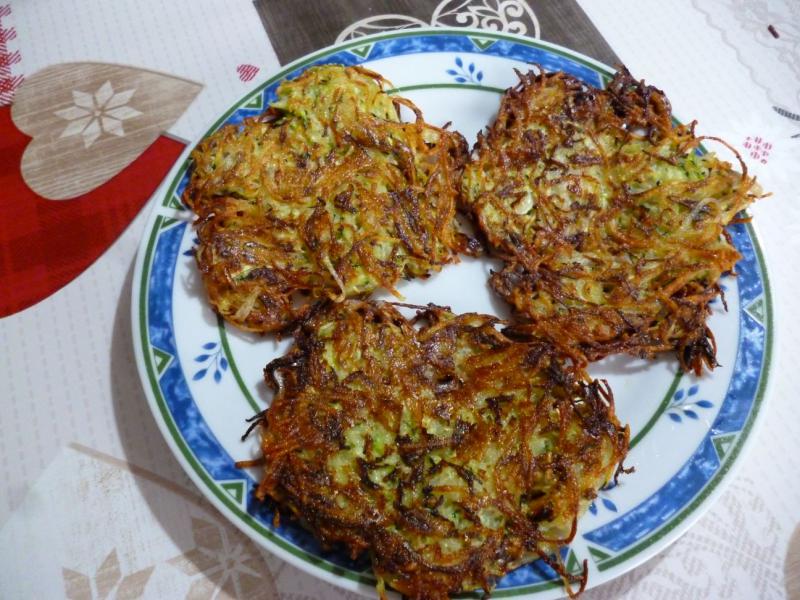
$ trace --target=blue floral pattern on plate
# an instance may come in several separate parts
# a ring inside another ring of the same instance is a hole
[[[475,63],[471,61],[466,68],[461,57],[457,56],[454,61],[457,69],[449,69],[446,71],[448,75],[452,76],[457,83],[466,83],[479,84],[483,79],[483,72],[480,70],[476,70]]]
[[[677,423],[682,423],[685,416],[693,420],[698,420],[699,416],[696,408],[709,409],[713,407],[714,403],[709,400],[696,398],[692,400],[697,394],[700,386],[696,384],[689,387],[688,390],[680,389],[675,392],[669,408],[666,413],[671,420]]]
[[[588,510],[592,515],[597,515],[599,511],[598,506],[598,499],[601,506],[610,512],[617,513],[618,509],[616,505],[609,496],[608,492],[616,487],[617,484],[612,481],[598,491],[597,498],[590,503]]]
[[[202,353],[194,357],[194,362],[202,364],[202,368],[196,371],[192,378],[194,381],[203,380],[213,365],[213,379],[216,383],[220,383],[223,373],[227,371],[228,367],[228,360],[223,354],[223,347],[217,342],[206,342],[201,348],[208,353]]]

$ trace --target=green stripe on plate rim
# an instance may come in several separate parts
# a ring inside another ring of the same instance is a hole
[[[152,346],[147,333],[147,296],[153,250],[163,217],[159,215],[155,219],[145,251],[139,297],[139,318],[143,357],[150,386],[162,417],[175,443],[188,463],[214,496],[240,520],[269,541],[290,554],[330,573],[344,577],[352,581],[371,585],[375,583],[374,577],[343,569],[291,544],[265,527],[239,507],[215,482],[196,459],[180,434],[165,403],[155,372],[150,350]],[[708,497],[735,461],[760,410],[771,366],[772,348],[773,306],[768,276],[761,248],[751,224],[747,223],[746,227],[754,246],[763,281],[766,304],[765,353],[759,385],[749,418],[728,458],[713,477],[684,510],[654,534],[637,544],[632,548],[599,565],[598,569],[603,571],[621,563],[644,550],[676,528]],[[215,131],[245,102],[291,72],[325,56],[373,41],[420,35],[469,35],[467,31],[455,29],[438,29],[434,30],[399,32],[367,38],[325,49],[287,66],[231,107],[208,129],[203,138]],[[482,36],[548,50],[595,70],[606,84],[615,71],[609,67],[572,54],[561,47],[535,40],[489,32],[481,32]],[[515,588],[494,590],[493,597],[508,597],[544,591],[561,585],[560,580]],[[428,84],[402,87],[391,91],[403,91],[441,87],[457,87],[502,93],[502,89],[466,84]],[[632,443],[637,443],[664,410],[681,377],[677,375],[656,413]],[[188,167],[188,157],[179,169],[169,187],[164,202],[168,202]],[[250,405],[257,411],[257,405],[238,374],[238,368],[233,374]],[[224,326],[219,325],[224,351],[230,361],[231,355]],[[473,593],[459,597],[473,597]]]
[[[164,207],[170,207],[169,204],[172,197],[176,190],[178,185],[184,174],[188,165],[188,156],[175,176],[168,189],[163,200],[162,205]],[[178,199],[180,202],[181,200],[179,197]],[[209,131],[206,135],[208,135]]]
[[[436,83],[434,84],[422,84],[403,86],[387,90],[387,94],[393,94],[410,91],[430,89],[451,88],[466,89],[502,94],[507,90],[491,86],[485,86],[480,84],[458,83]]]
[[[241,391],[254,413],[259,413],[262,409],[260,408],[245,384],[235,361],[229,345],[227,334],[223,318],[217,315],[217,324],[220,336],[222,349],[228,361],[230,368]]]
[[[629,451],[635,447],[653,427],[659,418],[665,411],[669,405],[672,397],[676,390],[682,378],[683,374],[678,371],[660,404],[645,425],[629,443]]]

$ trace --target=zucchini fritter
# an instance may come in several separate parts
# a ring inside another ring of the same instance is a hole
[[[461,135],[425,123],[419,110],[408,100],[386,94],[384,78],[363,68],[333,65],[310,68],[297,78],[280,84],[276,100],[263,115],[221,128],[198,145],[191,155],[193,171],[183,199],[197,214],[197,260],[212,306],[228,321],[244,329],[263,332],[280,331],[304,314],[314,300],[366,296],[380,286],[392,291],[399,278],[422,277],[454,260],[467,239],[456,231],[455,206],[462,166],[467,154],[466,143]],[[400,106],[406,106],[416,114],[415,123],[400,122]]]
[[[742,175],[713,154],[697,154],[703,138],[694,136],[694,123],[688,126],[673,124],[670,104],[662,91],[634,80],[626,69],[620,70],[605,90],[593,88],[564,73],[519,74],[520,83],[506,92],[496,120],[485,135],[479,135],[472,161],[464,170],[463,198],[494,253],[505,260],[504,269],[491,275],[491,287],[512,305],[525,325],[513,327],[513,333],[547,337],[583,360],[595,360],[617,352],[649,357],[660,351],[676,350],[683,369],[697,372],[716,366],[714,337],[706,325],[710,302],[720,293],[719,280],[741,258],[723,229],[761,193],[742,163]]]
[[[409,322],[393,306],[350,300],[316,308],[296,332],[296,343],[289,353],[266,366],[265,379],[277,391],[272,406],[261,414],[262,446],[265,473],[256,496],[272,498],[281,508],[294,515],[326,545],[342,543],[353,557],[368,551],[382,591],[385,583],[414,599],[444,599],[451,593],[482,587],[489,591],[498,577],[524,563],[543,557],[570,583],[585,585],[585,576],[570,576],[552,554],[575,535],[576,521],[600,487],[615,475],[628,447],[629,431],[618,424],[609,387],[566,365],[548,342],[513,342],[497,330],[497,318],[476,314],[457,315],[431,305]]]

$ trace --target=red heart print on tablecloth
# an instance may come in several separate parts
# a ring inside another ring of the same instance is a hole
[[[182,152],[186,144],[161,135],[180,116],[202,88],[199,84],[152,71],[98,63],[73,63],[49,67],[29,77],[17,91],[13,107],[0,107],[0,228],[0,318],[18,312],[46,298],[83,272],[112,244],[150,198]]]
[[[0,318],[28,308],[51,295],[83,272],[115,241],[155,191],[185,147],[183,143],[161,136],[130,165],[103,185],[80,197],[69,201],[52,201],[35,194],[23,181],[19,168],[23,152],[30,139],[14,127],[10,117],[10,108],[0,106],[0,249]]]
[[[239,76],[240,80],[244,82],[248,82],[252,80],[257,74],[259,72],[259,68],[253,65],[249,64],[240,64],[236,69]]]
[[[75,198],[106,182],[134,160],[179,118],[202,88],[200,84],[165,74],[133,67],[100,63],[64,63],[43,69],[27,78],[16,93],[12,108],[12,118],[18,129],[34,138],[23,153],[21,168],[23,179],[38,195],[55,200]]]

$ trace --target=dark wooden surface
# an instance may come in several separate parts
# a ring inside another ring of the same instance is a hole
[[[255,5],[279,59],[283,64],[334,43],[341,31],[355,22],[368,17],[386,14],[399,14],[415,17],[429,23],[439,0],[354,0],[344,1],[322,0],[254,0]],[[575,0],[529,0],[529,4],[538,19],[541,39],[568,47],[612,66],[618,65],[619,60]]]

